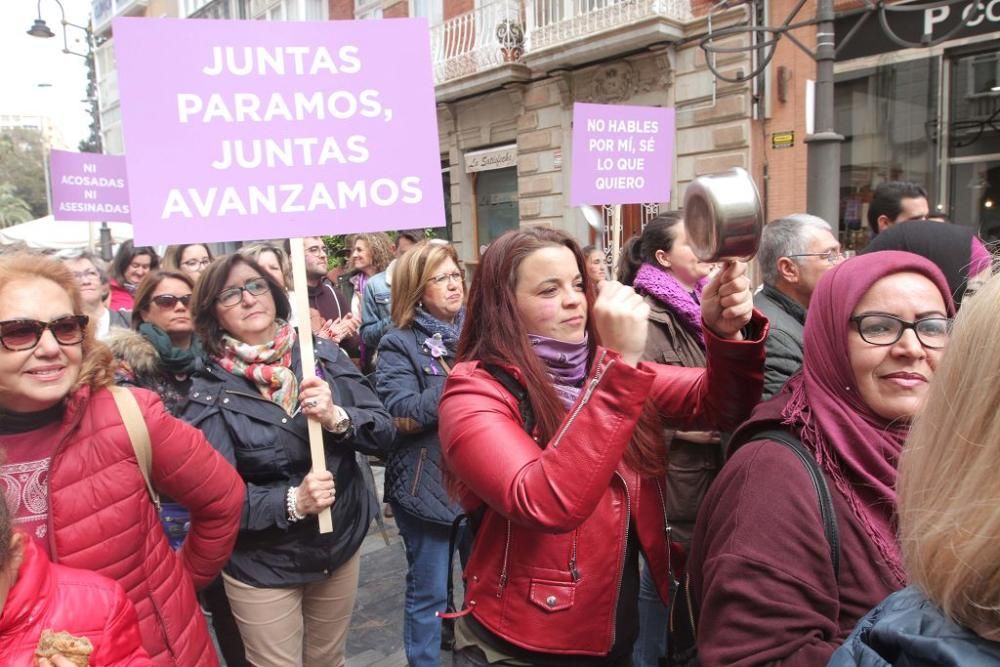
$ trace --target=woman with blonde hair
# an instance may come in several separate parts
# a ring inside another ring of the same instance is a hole
[[[201,274],[214,259],[210,249],[207,245],[199,243],[169,246],[165,253],[161,264],[164,269],[173,272],[179,271],[189,275],[192,281],[196,282]]]
[[[396,262],[392,287],[392,316],[395,327],[383,336],[379,344],[376,380],[379,397],[395,420],[399,434],[386,459],[385,500],[391,506],[405,546],[408,564],[404,624],[404,646],[410,667],[439,665],[442,625],[434,613],[444,611],[447,599],[447,573],[451,561],[450,526],[461,510],[449,497],[442,478],[441,444],[438,435],[438,404],[453,363],[464,314],[464,278],[453,245],[422,241]]]
[[[128,390],[148,434],[151,463],[143,469],[112,392],[112,356],[109,349],[95,340],[92,322],[84,314],[75,278],[60,261],[24,254],[0,257],[0,450],[6,461],[0,468],[0,485],[9,500],[17,525],[54,561],[69,567],[90,570],[119,581],[137,611],[142,642],[157,667],[189,667],[218,665],[194,589],[210,583],[228,559],[238,532],[244,490],[238,475],[197,430],[170,416],[155,393],[139,389]],[[180,549],[173,553],[159,524],[157,508],[151,500],[145,477],[147,471],[153,488],[188,508],[192,527]]]
[[[262,242],[244,246],[239,250],[240,254],[253,260],[263,269],[274,278],[277,283],[286,291],[290,293],[292,286],[292,271],[289,257],[283,248],[273,243]]]
[[[850,638],[829,663],[834,666],[903,664],[917,666],[941,666],[1000,665],[1000,476],[995,465],[1000,456],[1000,420],[996,409],[1000,399],[1000,343],[994,330],[1000,321],[1000,277],[993,277],[965,304],[954,327],[949,348],[931,384],[924,409],[915,420],[900,461],[897,487],[900,542],[910,586],[888,597],[860,621]]]
[[[349,282],[353,289],[351,300],[351,312],[356,322],[363,322],[363,307],[365,286],[371,277],[386,270],[393,258],[393,243],[386,233],[377,232],[356,234],[352,239],[349,263],[351,271]],[[370,372],[375,350],[368,348],[363,341],[359,344],[361,368],[363,372]]]

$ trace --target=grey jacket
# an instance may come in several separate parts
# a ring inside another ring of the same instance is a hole
[[[770,323],[770,330],[765,342],[766,352],[764,386],[761,401],[767,400],[779,392],[787,380],[801,369],[803,358],[803,337],[806,309],[771,286],[765,284],[762,290],[754,296],[754,306],[766,316]]]

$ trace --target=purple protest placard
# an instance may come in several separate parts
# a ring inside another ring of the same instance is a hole
[[[53,218],[58,221],[72,221],[101,222],[105,221],[126,222],[131,221],[125,162],[124,158],[120,156],[52,150],[49,159],[49,168]]]
[[[571,205],[621,204],[668,201],[670,196],[675,130],[675,109],[669,108],[575,103],[573,109]]]
[[[284,22],[115,18],[113,24],[133,221],[137,244],[225,241],[442,226],[445,220],[428,26],[424,19],[365,21]]]

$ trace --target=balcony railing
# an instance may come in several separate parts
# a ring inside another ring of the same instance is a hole
[[[523,52],[524,40],[523,16],[519,2],[515,0],[504,0],[481,6],[474,10],[448,20],[431,28],[431,42],[436,84],[464,77],[509,62],[518,62]]]
[[[688,0],[527,0],[526,17],[528,22],[525,48],[534,51],[560,45],[644,20],[660,17],[680,22],[690,20],[691,12]]]
[[[601,33],[659,18],[682,23],[691,19],[690,0],[522,0],[498,0],[448,20],[431,28],[431,41],[436,83],[440,84],[498,67],[503,64],[521,62],[524,55],[581,41]]]

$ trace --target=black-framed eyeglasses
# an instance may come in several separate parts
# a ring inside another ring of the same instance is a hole
[[[66,346],[79,344],[84,340],[86,326],[89,321],[89,317],[85,315],[72,315],[55,319],[49,322],[45,322],[31,319],[23,319],[9,320],[0,322],[0,344],[9,351],[21,351],[33,349],[39,342],[45,330],[50,330],[58,344]]]
[[[913,329],[919,341],[925,348],[938,349],[946,346],[950,338],[953,320],[945,317],[931,317],[910,321],[886,314],[867,314],[849,318],[855,325],[859,334],[864,341],[872,345],[883,346],[894,345],[900,338],[906,329]]]
[[[205,268],[212,262],[208,257],[200,259],[191,259],[181,262],[181,266],[190,269]]]
[[[151,298],[151,301],[161,308],[168,309],[173,309],[179,301],[184,307],[189,307],[190,301],[193,295],[189,294],[179,296],[168,294],[163,294]]]
[[[440,286],[452,281],[458,284],[462,284],[463,274],[459,271],[452,271],[454,272],[445,273],[429,278],[430,283]]]
[[[831,250],[820,253],[806,253],[787,255],[785,256],[789,258],[806,257],[817,257],[822,259],[832,265],[841,261],[845,258],[840,250]]]
[[[262,278],[251,278],[245,282],[243,286],[229,288],[220,292],[216,300],[220,305],[227,308],[234,307],[242,301],[243,297],[243,292],[247,292],[255,296],[260,296],[268,292],[270,288],[266,280]]]

